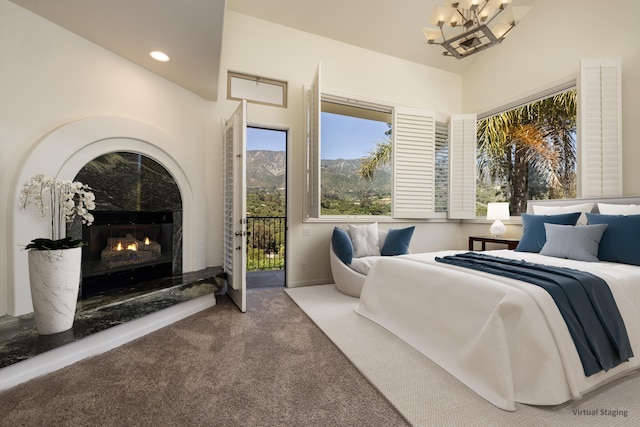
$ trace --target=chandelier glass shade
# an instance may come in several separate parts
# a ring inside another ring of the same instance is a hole
[[[440,45],[444,48],[443,55],[461,59],[502,42],[506,36],[528,11],[531,7],[511,5],[512,0],[462,0],[460,1],[447,1],[445,5],[434,8],[429,23],[434,27],[424,28],[423,32],[430,44]]]

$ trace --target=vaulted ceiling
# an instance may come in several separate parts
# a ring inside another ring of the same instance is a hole
[[[133,62],[209,100],[217,100],[217,96],[224,18],[227,9],[403,59],[457,73],[461,73],[473,63],[476,55],[460,60],[442,56],[440,47],[427,45],[422,32],[434,7],[446,3],[446,0],[233,0],[134,0],[10,0],[15,3]],[[171,55],[170,63],[160,63],[150,58],[148,52],[158,49]],[[513,4],[531,5],[536,0],[513,0]]]

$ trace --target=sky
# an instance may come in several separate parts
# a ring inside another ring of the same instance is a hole
[[[285,131],[275,130],[247,127],[247,136],[246,147],[247,151],[258,150],[281,151],[286,151],[286,142],[287,132]]]
[[[376,142],[382,142],[385,138],[385,133],[388,129],[387,123],[328,113],[322,113],[321,122],[321,159],[357,159],[367,156],[376,146]],[[247,150],[262,150],[285,151],[287,132],[282,131],[247,127]]]
[[[358,159],[366,156],[375,149],[377,143],[385,140],[385,132],[389,129],[386,123],[330,113],[322,113],[321,120],[321,159]]]

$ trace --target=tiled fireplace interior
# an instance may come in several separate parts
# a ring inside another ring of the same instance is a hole
[[[179,188],[170,173],[161,165],[152,159],[138,153],[116,152],[103,155],[86,164],[77,174],[75,179],[91,186],[96,197],[95,222],[90,228],[76,221],[69,233],[88,242],[83,251],[83,284],[83,292],[86,284],[88,296],[95,294],[94,289],[114,287],[119,283],[127,285],[136,280],[136,268],[156,265],[161,272],[152,272],[153,268],[146,269],[157,277],[182,273],[182,201]],[[106,276],[102,280],[98,277],[101,272]],[[140,282],[148,277],[140,276]]]

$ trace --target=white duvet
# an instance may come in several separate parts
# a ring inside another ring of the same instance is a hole
[[[357,313],[379,324],[405,341],[445,369],[481,396],[500,408],[515,411],[515,402],[538,405],[552,405],[579,398],[586,392],[638,368],[640,361],[640,267],[606,262],[592,263],[554,258],[542,255],[504,250],[486,252],[491,255],[583,270],[600,276],[609,284],[623,318],[635,357],[608,371],[586,377],[577,352],[565,323],[552,298],[542,288],[526,283],[490,274],[435,262],[434,257],[456,254],[461,251],[449,251],[382,258],[373,265],[364,284]]]

